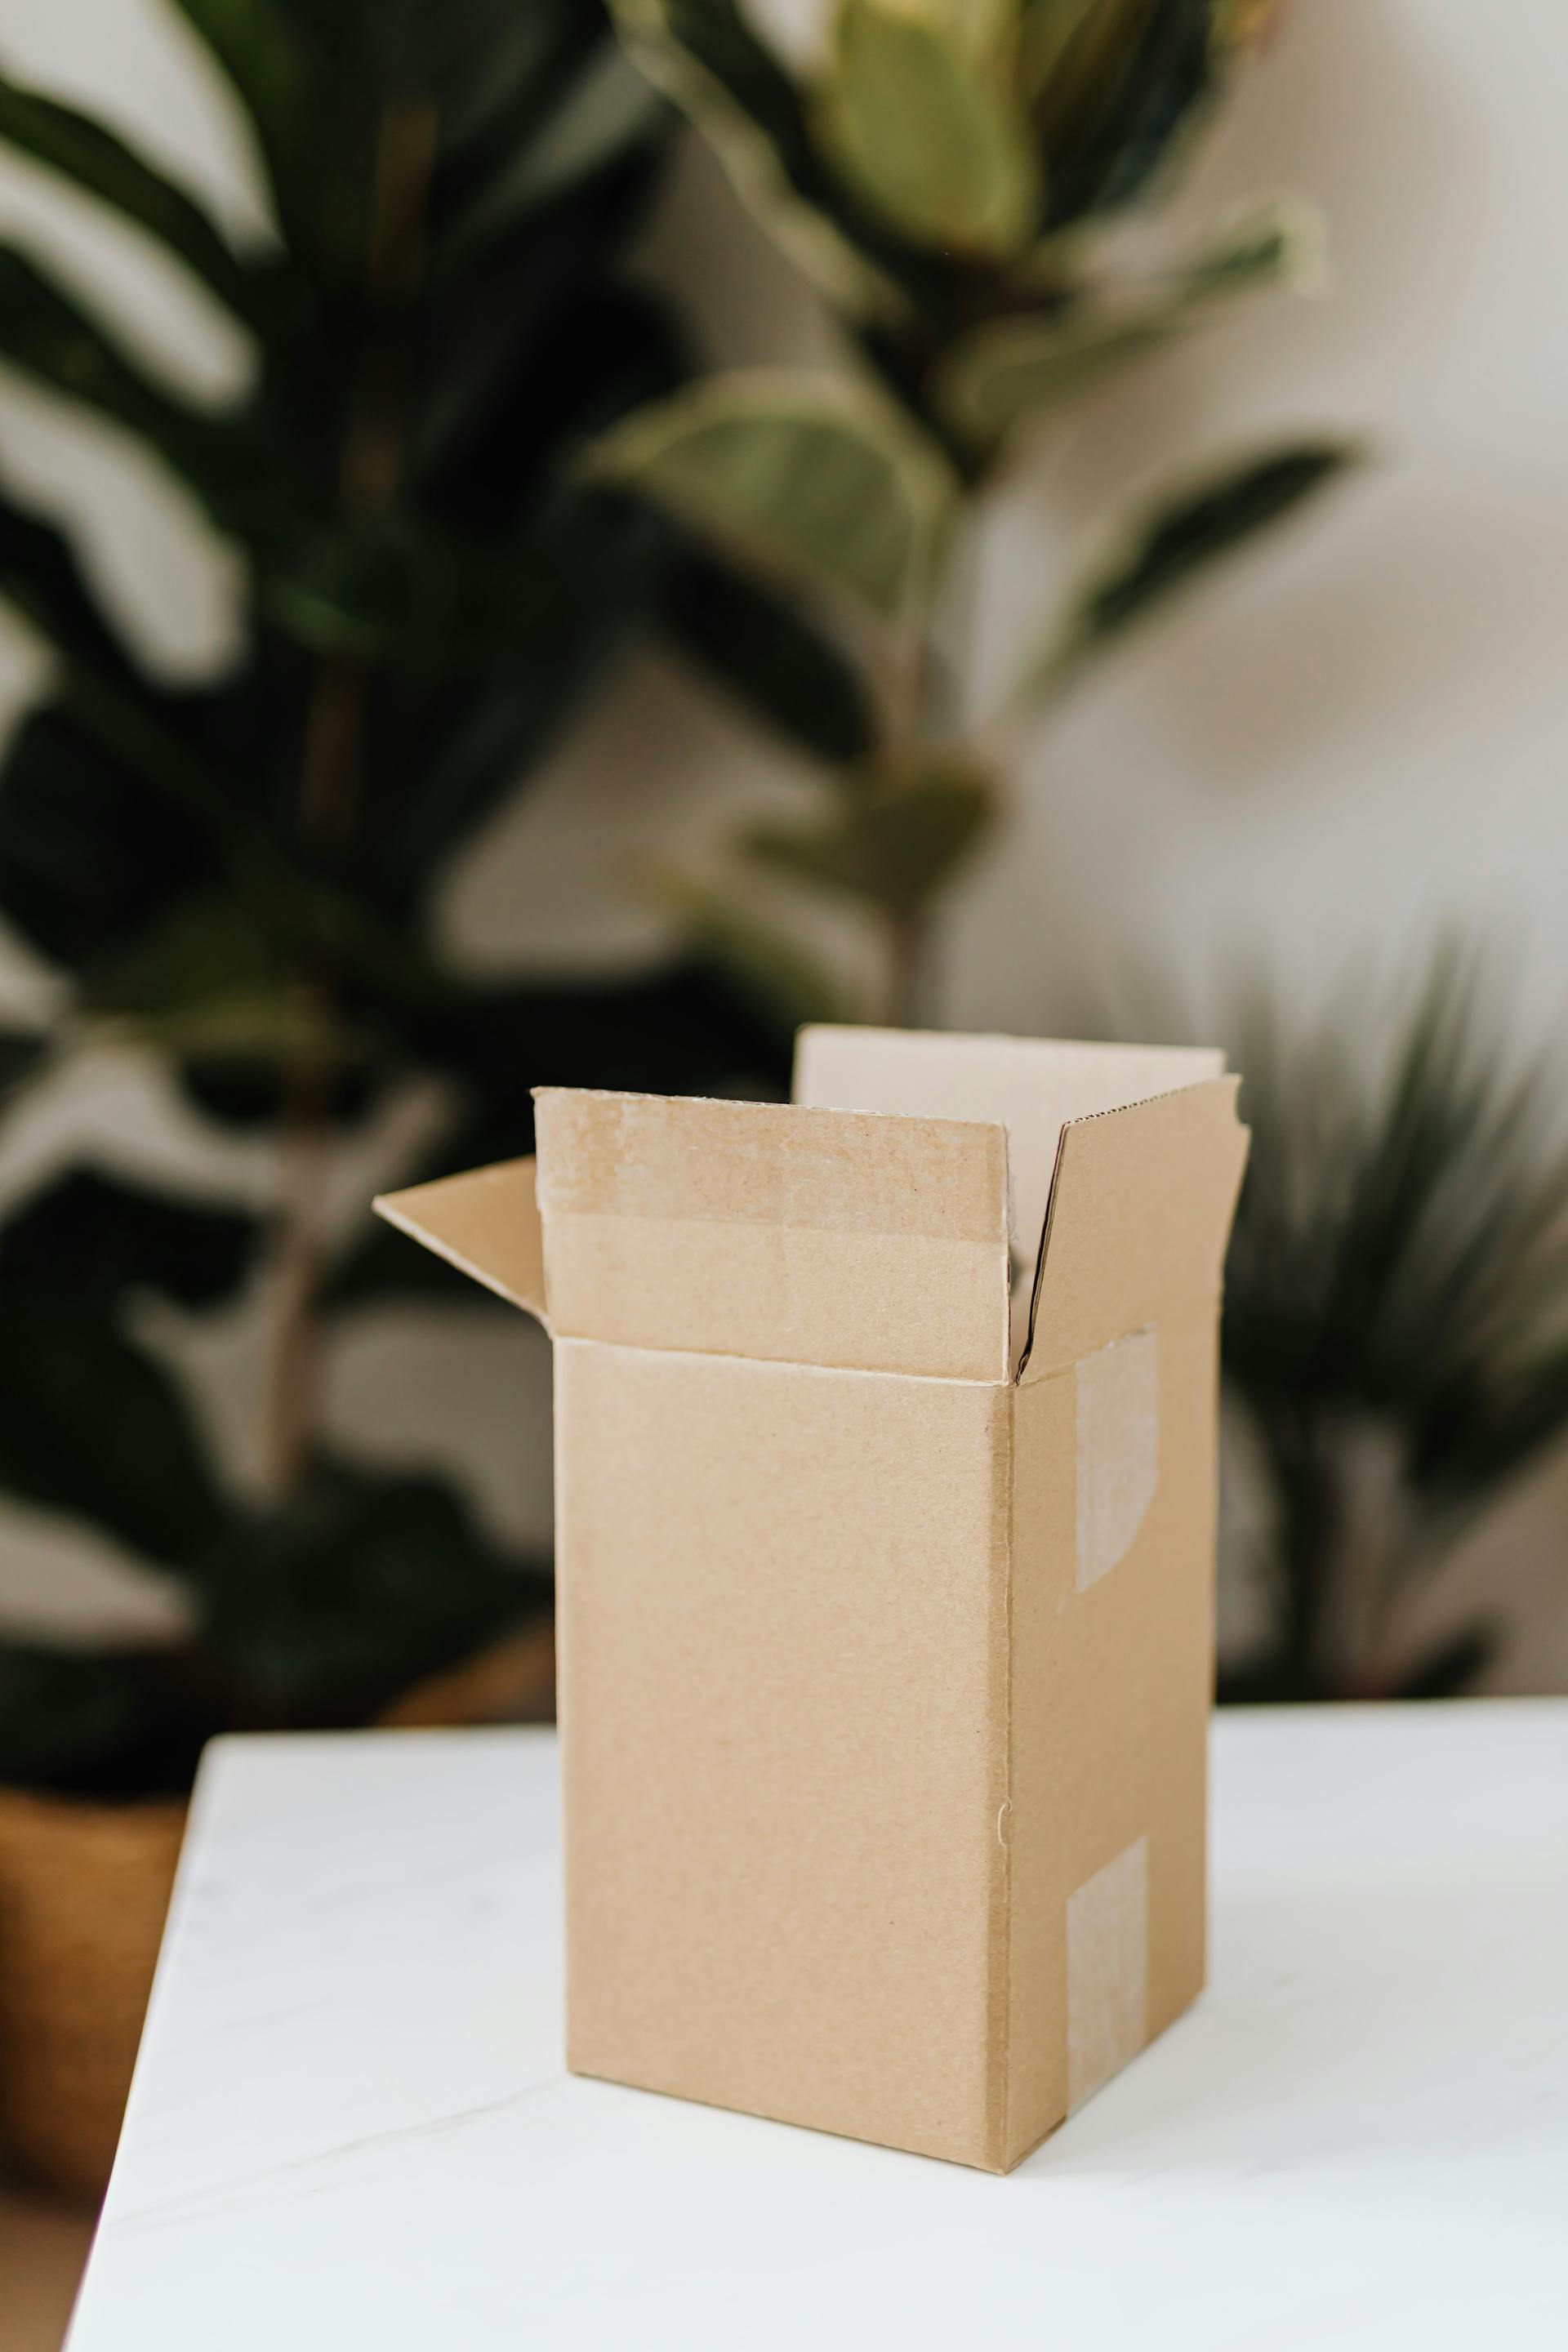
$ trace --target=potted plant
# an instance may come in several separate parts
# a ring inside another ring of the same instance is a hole
[[[811,598],[839,664],[806,745],[821,761],[810,807],[797,819],[748,824],[717,903],[684,890],[694,930],[724,943],[736,938],[735,891],[749,872],[829,893],[861,910],[881,940],[882,1018],[928,1018],[932,908],[999,818],[1016,745],[1125,635],[1215,564],[1293,515],[1355,462],[1355,445],[1322,431],[1216,456],[1131,498],[1023,633],[1012,686],[998,701],[981,695],[968,612],[988,519],[1077,404],[1171,341],[1221,320],[1254,294],[1314,283],[1318,234],[1299,205],[1272,198],[1226,215],[1195,236],[1158,235],[1153,215],[1274,12],[1234,0],[830,0],[816,47],[792,65],[732,0],[614,0],[632,55],[699,124],[748,205],[826,299],[854,366],[848,373],[785,367],[721,373],[654,402],[605,434],[592,457],[593,476],[674,517],[704,541]],[[689,647],[733,674],[733,607],[697,576],[673,579],[671,600]]]
[[[1258,1534],[1234,1560],[1258,1604],[1259,1632],[1221,1676],[1221,1697],[1248,1700],[1442,1697],[1470,1688],[1497,1653],[1498,1625],[1481,1617],[1438,1635],[1426,1629],[1432,1588],[1460,1541],[1568,1429],[1568,1157],[1555,1138],[1557,1086],[1543,1067],[1519,1068],[1491,1028],[1473,958],[1446,942],[1373,1052],[1365,982],[1344,990],[1315,1025],[1289,1024],[1260,989],[1233,1025],[1254,1142],[1227,1268],[1223,1357],[1227,1400],[1262,1477]]]
[[[629,279],[622,257],[659,173],[666,114],[622,57],[595,0],[468,0],[391,10],[375,0],[177,0],[243,111],[260,159],[275,232],[242,248],[184,189],[98,121],[0,78],[0,140],[154,242],[227,316],[253,355],[249,388],[220,407],[174,390],[47,268],[19,247],[0,247],[0,358],[171,471],[230,551],[242,585],[243,643],[219,676],[174,685],[148,667],[64,529],[0,470],[0,593],[51,649],[51,682],[0,761],[0,913],[47,980],[51,1017],[0,1024],[0,1084],[18,1121],[80,1051],[110,1045],[155,1058],[191,1115],[269,1143],[276,1181],[261,1207],[77,1160],[32,1181],[0,1224],[0,1491],[79,1522],[178,1583],[188,1629],[178,1642],[109,1652],[0,1639],[0,2140],[60,2183],[92,2190],[107,2171],[195,1755],[214,1730],[463,1714],[476,1699],[444,1677],[485,1656],[485,1678],[549,1679],[543,1569],[495,1538],[452,1482],[347,1458],[321,1436],[323,1353],[347,1317],[444,1282],[435,1263],[327,1207],[339,1152],[415,1083],[438,1096],[431,1171],[526,1150],[531,1081],[704,1088],[776,1078],[782,1039],[696,959],[593,982],[469,972],[439,934],[437,893],[454,859],[511,799],[645,620],[668,546],[658,528],[573,476],[576,443],[680,380],[686,354],[664,307]],[[247,1486],[217,1454],[168,1338],[258,1287],[265,1298],[264,1477]]]

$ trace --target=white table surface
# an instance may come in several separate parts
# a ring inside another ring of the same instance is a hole
[[[1008,2179],[583,2080],[561,2068],[554,1745],[548,1732],[376,1735],[221,1742],[205,1766],[121,2149],[68,2347],[76,2352],[500,2352],[630,2347],[640,2352],[1006,2346],[1288,2352],[1288,2347],[1547,2347],[1568,2344],[1568,1703],[1231,1715],[1215,1730],[1212,1989],[1199,2006]]]

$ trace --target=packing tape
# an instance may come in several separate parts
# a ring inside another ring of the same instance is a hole
[[[1147,2039],[1148,1923],[1148,1840],[1142,1835],[1080,1885],[1068,1900],[1068,2105],[1071,2113],[1142,2050]]]
[[[1076,1588],[1085,1591],[1118,1564],[1131,1549],[1155,1492],[1159,1465],[1159,1380],[1157,1335],[1152,1328],[1119,1339],[1076,1363]]]

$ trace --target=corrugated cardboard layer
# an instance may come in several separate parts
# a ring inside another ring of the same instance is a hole
[[[1005,1603],[1012,1390],[565,1343],[557,1346],[570,2062],[578,2071],[979,2165],[1001,2162],[993,1994],[1001,1954]]]
[[[875,1118],[787,1107],[543,1090],[536,1097],[540,1180],[552,1326],[558,1334],[640,1347],[976,1380],[1005,1379],[1009,1357],[1005,1138],[1000,1127],[951,1121]]]

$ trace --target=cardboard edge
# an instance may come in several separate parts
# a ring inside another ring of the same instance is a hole
[[[533,1159],[524,1157],[372,1198],[373,1212],[384,1221],[508,1303],[527,1313],[549,1331]],[[498,1232],[496,1251],[478,1248],[472,1206],[478,1198],[492,1211],[503,1199],[508,1215],[521,1213],[521,1234]]]
[[[1058,1202],[1060,1175],[1069,1138],[1075,1129],[1105,1120],[1122,1118],[1149,1107],[1152,1103],[1172,1101],[1220,1087],[1228,1091],[1233,1119],[1244,1135],[1249,1132],[1240,1120],[1237,1106],[1241,1081],[1238,1074],[1222,1072],[1218,1076],[1196,1081],[1193,1085],[1142,1098],[1138,1103],[1123,1105],[1065,1123],[1058,1139],[1050,1188],[1037,1254],[1025,1340],[1011,1378],[1015,1386],[1022,1384],[1035,1346],[1037,1319]]]

